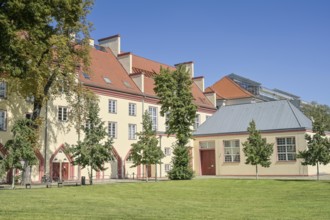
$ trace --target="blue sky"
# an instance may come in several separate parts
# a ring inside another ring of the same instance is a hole
[[[96,40],[101,38],[117,34],[121,34],[121,46],[123,51],[132,53],[154,60],[171,65],[182,62],[195,61],[195,76],[204,76],[207,87],[224,76],[233,73],[260,82],[264,86],[271,89],[276,88],[298,95],[305,101],[317,101],[318,103],[330,105],[330,0],[204,0],[96,0],[89,19],[95,26],[90,36]]]

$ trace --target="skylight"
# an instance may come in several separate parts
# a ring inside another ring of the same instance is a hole
[[[103,77],[105,82],[108,84],[112,83],[111,82],[111,80],[107,77]]]
[[[85,79],[90,79],[90,76],[86,73],[84,72],[82,73]]]
[[[129,82],[125,81],[123,81],[124,85],[128,88],[131,88],[131,86]]]

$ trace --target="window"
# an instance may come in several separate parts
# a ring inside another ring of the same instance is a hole
[[[215,147],[215,141],[200,141],[199,143],[200,149],[214,149]]]
[[[196,114],[194,127],[195,131],[200,125],[200,115],[198,114]]]
[[[68,119],[68,111],[67,107],[58,107],[58,120],[61,121],[67,121]]]
[[[240,144],[239,140],[225,140],[224,142],[224,146],[225,162],[240,162]]]
[[[7,112],[3,110],[0,110],[0,131],[6,131],[7,113]]]
[[[86,73],[82,72],[84,73],[82,73],[85,79],[89,79],[90,81],[90,76]]]
[[[116,138],[117,138],[117,122],[108,122],[108,133],[109,137]]]
[[[164,152],[166,156],[170,156],[171,154],[171,148],[169,147],[165,147]]]
[[[129,124],[128,127],[129,128],[128,131],[128,139],[133,140],[137,139],[136,138],[136,124]]]
[[[165,164],[165,172],[167,172],[171,170],[171,165],[169,164]]]
[[[129,103],[129,116],[136,116],[136,104],[134,103]]]
[[[105,82],[108,84],[112,83],[111,82],[111,80],[107,77],[103,77]]]
[[[115,100],[109,100],[109,104],[108,109],[109,109],[109,113],[117,113],[117,101]]]
[[[292,161],[296,160],[296,150],[295,137],[286,137],[284,138],[277,138],[277,146],[278,160],[281,161]]]
[[[6,98],[6,83],[4,82],[0,82],[0,98]]]
[[[165,128],[167,132],[169,129],[169,123],[168,125],[169,118],[169,114],[171,113],[167,112],[165,115]]]
[[[152,129],[156,131],[157,129],[157,108],[155,107],[149,107],[149,112],[152,122]]]

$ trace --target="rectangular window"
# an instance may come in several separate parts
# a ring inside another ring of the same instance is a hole
[[[200,149],[214,149],[215,147],[215,141],[200,141],[199,144]]]
[[[278,160],[281,161],[295,161],[296,159],[296,148],[295,137],[286,137],[284,138],[277,138],[277,146]]]
[[[169,125],[167,123],[169,120],[169,114],[170,114],[168,111],[165,115],[165,128],[167,132],[169,128]]]
[[[61,121],[67,121],[68,119],[68,108],[66,107],[58,107],[58,120]]]
[[[7,112],[3,110],[0,110],[0,131],[6,131],[7,116]]]
[[[200,114],[196,114],[194,126],[195,131],[200,125]]]
[[[108,136],[113,138],[117,138],[117,122],[108,122]]]
[[[240,162],[240,144],[239,140],[225,140],[224,143],[224,148],[225,162]]]
[[[166,156],[170,156],[171,154],[171,148],[169,147],[165,147],[164,152]]]
[[[149,114],[151,118],[152,122],[152,129],[155,131],[157,131],[157,108],[155,107],[149,107]]]
[[[129,103],[129,116],[136,116],[136,104],[134,103]]]
[[[171,170],[171,165],[169,164],[165,164],[165,172],[167,172]]]
[[[137,139],[136,138],[136,124],[129,124],[128,127],[128,139],[133,140]]]
[[[117,113],[117,102],[118,101],[109,99],[109,103],[108,107],[109,113]]]
[[[6,98],[6,82],[0,82],[0,98]]]

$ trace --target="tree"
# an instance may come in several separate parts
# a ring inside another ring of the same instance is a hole
[[[137,133],[139,139],[137,143],[133,143],[132,146],[131,153],[130,157],[133,163],[132,167],[135,167],[141,165],[146,165],[146,168],[147,167],[153,164],[159,164],[162,158],[165,156],[163,152],[159,146],[158,148],[158,141],[156,137],[156,133],[152,128],[152,121],[148,111],[145,111],[145,112],[142,117],[143,117],[142,125],[143,129],[141,132]],[[148,181],[148,169],[146,169],[147,171],[147,183]]]
[[[93,170],[98,171],[102,171],[106,170],[104,163],[114,159],[112,151],[113,147],[113,143],[112,139],[109,139],[106,128],[104,124],[99,117],[99,107],[97,101],[91,100],[88,104],[88,115],[86,119],[86,124],[81,128],[84,132],[85,136],[83,141],[78,141],[76,146],[75,144],[67,149],[72,154],[73,160],[73,165],[79,165],[83,168],[87,167],[89,175],[90,184],[93,185]]]
[[[271,165],[270,156],[272,155],[273,151],[273,144],[270,144],[265,141],[267,140],[262,138],[260,132],[256,129],[256,125],[254,121],[255,120],[252,120],[249,125],[249,126],[247,130],[249,132],[249,136],[246,142],[243,143],[244,149],[243,147],[243,151],[246,157],[246,164],[250,164],[255,166],[256,170],[256,179],[258,179],[258,165],[260,165],[263,167],[268,167]]]
[[[197,108],[193,101],[193,97],[191,92],[192,82],[190,75],[184,66],[180,65],[176,70],[172,72],[168,69],[161,68],[160,73],[155,76],[155,92],[160,99],[161,109],[161,116],[167,116],[166,124],[168,128],[166,132],[169,135],[175,135],[177,140],[176,144],[173,151],[174,156],[172,160],[173,168],[168,174],[170,179],[174,180],[191,179],[193,176],[193,171],[190,164],[191,158],[187,145],[192,136],[192,127],[195,120]]]
[[[38,160],[35,153],[37,149],[37,144],[34,140],[36,134],[34,129],[32,129],[33,125],[33,121],[29,119],[20,119],[15,121],[14,125],[11,131],[12,131],[13,135],[13,139],[7,141],[4,147],[5,147],[7,153],[4,158],[4,165],[7,170],[13,169],[13,174],[17,172],[14,171],[17,169],[22,171],[22,183],[30,182],[32,180],[24,178],[30,177],[30,175],[24,175],[24,173],[29,172],[29,166],[38,164]],[[14,189],[14,182],[15,175],[13,175],[12,185]]]
[[[304,104],[302,107],[302,109],[303,113],[313,121],[322,121],[322,122],[324,125],[324,130],[326,131],[330,131],[330,107],[326,105],[321,105],[315,102],[310,103],[312,104]]]
[[[314,135],[310,135],[306,134],[305,138],[307,141],[307,149],[303,151],[299,151],[297,158],[301,158],[304,160],[300,163],[303,165],[308,165],[317,166],[317,180],[319,180],[319,166],[320,164],[327,165],[330,161],[330,141],[329,139],[325,137],[324,124],[320,121],[318,120],[313,122],[313,131]]]
[[[91,25],[87,22],[86,17],[90,10],[94,0],[68,0],[46,1],[42,0],[26,1],[7,0],[0,2],[0,81],[6,81],[15,93],[24,100],[27,97],[31,97],[33,101],[33,110],[31,119],[34,123],[33,129],[38,133],[38,128],[43,124],[43,118],[40,117],[41,111],[47,101],[53,98],[63,95],[62,91],[64,87],[67,92],[67,99],[70,104],[74,102],[80,92],[80,97],[84,97],[84,90],[78,89],[77,77],[76,73],[78,68],[88,71],[89,59],[89,32]],[[36,140],[31,141],[36,143],[40,136],[35,136]],[[78,40],[77,41],[72,37],[75,35]]]

